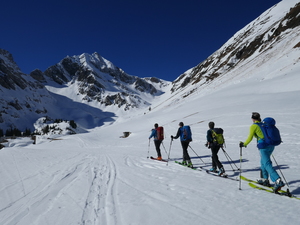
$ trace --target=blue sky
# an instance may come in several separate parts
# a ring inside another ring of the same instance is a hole
[[[172,81],[185,71],[195,66],[221,47],[228,39],[266,10],[279,2],[279,0],[253,0],[249,1],[231,0],[208,1],[194,0],[80,0],[26,0],[11,0],[1,2],[1,20],[0,47],[12,53],[14,59],[24,73],[28,73],[37,68],[44,71],[50,66],[55,64],[68,55],[70,56],[96,52],[129,74],[141,77],[148,77],[152,76]]]

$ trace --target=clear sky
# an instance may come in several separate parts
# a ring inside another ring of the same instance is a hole
[[[47,0],[6,0],[1,2],[0,27],[0,47],[12,53],[14,59],[24,73],[28,73],[37,68],[44,71],[50,66],[55,64],[68,55],[70,56],[96,52],[129,74],[141,77],[148,77],[152,76],[171,81],[175,80],[179,75],[198,64],[218,49],[232,36],[239,30],[255,19],[266,10],[281,1],[279,0],[253,0],[249,1],[233,0],[214,0],[208,1],[192,0]]]

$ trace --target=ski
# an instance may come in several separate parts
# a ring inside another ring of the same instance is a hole
[[[239,180],[238,178],[229,177],[228,174],[225,173],[222,175],[221,176],[216,173],[218,172],[213,172],[209,170],[205,169],[203,170],[208,174],[218,177],[224,178],[236,181],[240,181]]]
[[[252,180],[243,176],[241,176],[241,179],[245,181],[254,183],[260,185],[262,184],[257,183],[259,182],[258,181]],[[262,185],[267,188],[271,188],[272,190],[272,186],[266,186]]]
[[[229,177],[225,172],[224,174],[220,176],[216,173],[214,173],[200,166],[201,167],[192,167],[194,168],[188,167],[189,168],[190,168],[194,170],[203,171],[210,175],[213,175],[214,176],[223,178],[232,180],[236,181],[240,181],[239,180],[238,178]],[[183,165],[181,162],[177,161],[174,162],[176,163],[183,166],[187,167],[187,165]]]
[[[186,167],[194,170],[198,170],[201,171],[201,169],[194,167],[188,167],[187,165],[183,164],[181,163],[183,162],[176,161],[174,162],[178,164]]]
[[[164,162],[168,162],[168,161],[164,159],[158,160],[158,159],[151,156],[150,159]]]
[[[295,196],[288,192],[276,192],[276,193],[272,190],[266,187],[262,187],[258,186],[255,184],[251,182],[248,183],[250,187],[255,188],[253,189],[261,190],[271,193],[276,194],[282,196],[284,196],[297,199],[300,200],[300,198]]]
[[[269,186],[265,186],[258,183],[257,181],[253,180],[250,179],[243,176],[241,176],[241,179],[248,182],[251,182],[262,187],[267,188],[269,188],[272,192],[273,190],[273,189],[272,185],[268,187]],[[287,193],[287,191],[283,190],[278,191],[281,193]]]

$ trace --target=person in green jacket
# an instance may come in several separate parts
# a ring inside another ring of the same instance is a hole
[[[269,146],[263,149],[259,149],[261,158],[261,174],[262,178],[257,181],[261,184],[266,186],[270,186],[269,179],[269,175],[271,179],[275,184],[274,187],[274,192],[278,192],[284,185],[280,177],[274,168],[273,169],[271,158],[270,158],[273,152],[275,147],[273,146]],[[256,112],[253,112],[252,115],[251,119],[253,120],[253,124],[250,127],[250,131],[247,140],[244,142],[240,142],[240,147],[247,147],[247,146],[252,140],[254,136],[256,138],[258,143],[264,139],[264,135],[260,128],[258,124],[259,123],[261,122],[260,114]]]

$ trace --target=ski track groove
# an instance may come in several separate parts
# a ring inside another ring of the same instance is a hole
[[[85,207],[83,211],[81,222],[82,225],[102,225],[107,224],[111,225],[115,224],[119,224],[117,211],[116,204],[116,184],[115,186],[117,176],[116,167],[113,161],[110,157],[106,156],[105,159],[101,167],[101,162],[97,162],[95,163],[91,173],[92,177],[89,190],[86,199]]]
[[[24,181],[29,181],[34,178],[39,176],[40,175],[44,175],[51,176],[50,172],[45,172],[47,171],[51,168],[55,166],[59,165],[66,161],[73,159],[82,154],[78,154],[78,155],[65,159],[62,160],[55,163],[49,165],[45,168],[41,170],[40,170],[36,173],[26,177],[22,178],[20,177],[20,179],[16,181],[11,182],[10,184],[3,187],[0,191],[2,193],[8,189],[12,188],[13,186],[18,185],[21,183],[22,186]],[[29,193],[25,193],[25,190],[24,193],[24,197],[28,195],[30,193],[36,189],[32,189],[34,190],[29,191]],[[59,173],[59,170],[55,172],[58,173]],[[0,213],[2,210],[4,209],[0,209]],[[14,201],[13,202],[18,202],[16,201],[18,200]],[[20,200],[22,198],[21,196]],[[14,203],[10,204],[12,205]],[[19,174],[20,175],[20,171]]]
[[[0,210],[0,213],[6,209],[13,208],[11,214],[6,214],[2,216],[2,220],[3,224],[18,224],[20,221],[23,225],[27,221],[29,222],[26,224],[40,224],[39,221],[48,212],[59,199],[63,195],[67,192],[68,187],[72,186],[72,183],[77,179],[79,174],[83,171],[87,169],[88,165],[84,166],[84,162],[80,156],[79,161],[75,163],[72,168],[64,167],[66,168],[57,168],[52,174],[46,173],[49,177],[45,183],[38,183],[36,187],[26,194],[19,198],[14,201],[9,205]],[[35,177],[42,172],[40,171],[36,174],[29,177]],[[59,166],[61,162],[66,160],[62,160],[55,164]],[[38,217],[34,216],[34,221],[32,221],[32,215],[39,215]],[[76,157],[72,157],[67,160],[73,159],[72,160]],[[47,208],[47,211],[40,211]],[[52,166],[48,166],[45,170]]]
[[[160,202],[157,204],[166,204],[168,209],[170,207],[176,210],[178,210],[178,212],[184,212],[188,214],[192,215],[196,217],[200,217],[198,216],[200,215],[195,212],[189,211],[184,208],[185,207],[181,207],[178,205],[170,204],[168,200],[155,195],[155,193],[151,194],[147,193],[143,190],[140,189],[126,181],[126,180],[119,178],[120,182],[121,182],[127,186],[132,190],[134,190],[149,198],[158,202]],[[156,163],[158,162],[153,162],[153,166],[152,164],[151,166],[147,163],[144,164],[138,161],[135,161],[128,157],[126,157],[125,160],[125,165],[131,167],[146,168],[155,169],[159,169],[159,170],[163,169],[168,170],[168,168],[165,164],[161,163],[163,165],[157,164]],[[194,189],[184,186],[180,186],[187,192],[191,191]],[[141,177],[141,179],[144,179],[144,175],[137,173],[136,175],[135,173],[135,177]],[[187,168],[182,168],[183,173],[188,171],[184,170]],[[166,185],[170,188],[169,184]]]

